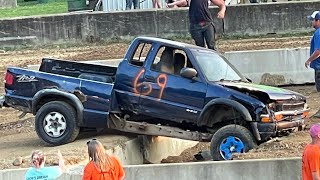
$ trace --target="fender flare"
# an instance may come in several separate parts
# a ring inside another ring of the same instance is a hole
[[[201,112],[197,122],[198,126],[206,125],[210,122],[207,121],[210,119],[205,117],[211,112],[211,111],[214,106],[219,105],[225,105],[233,108],[240,113],[244,120],[251,122],[253,121],[251,116],[247,108],[245,107],[240,103],[234,100],[229,99],[225,98],[217,98],[208,102],[205,106]]]
[[[78,125],[82,125],[83,123],[83,112],[84,108],[83,105],[76,95],[72,94],[73,93],[66,92],[56,89],[45,89],[38,91],[34,96],[32,102],[32,113],[35,115],[37,111],[37,105],[44,96],[51,95],[58,96],[66,98],[72,102],[71,106],[75,107],[77,116],[78,124]]]

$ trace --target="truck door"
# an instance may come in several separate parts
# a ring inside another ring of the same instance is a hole
[[[200,79],[194,80],[185,78],[179,75],[182,68],[187,66],[192,67],[192,65],[188,58],[187,54],[182,50],[167,46],[160,46],[155,57],[148,65],[145,69],[144,77],[142,82],[148,90],[141,94],[140,99],[140,107],[144,114],[163,119],[177,122],[181,122],[185,121],[190,122],[195,122],[199,115],[204,105],[207,87],[206,83],[201,81]]]
[[[121,111],[139,112],[140,105],[139,103],[140,93],[145,94],[148,90],[148,86],[144,86],[142,82],[144,76],[145,70],[144,68],[145,64],[145,59],[151,55],[152,50],[152,46],[153,46],[151,42],[147,42],[143,40],[135,41],[133,45],[132,43],[127,51],[133,53],[127,53],[127,54],[123,61],[119,64],[117,72],[116,79],[114,86],[114,93],[117,103],[116,103],[119,107]]]

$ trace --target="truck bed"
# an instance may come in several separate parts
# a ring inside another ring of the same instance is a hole
[[[117,67],[108,66],[104,65],[91,64],[87,63],[83,63],[71,61],[53,59],[47,58],[43,58],[39,71],[44,72],[61,75],[74,77],[84,79],[102,82],[107,83],[114,83],[116,71],[117,71]]]
[[[5,87],[6,94],[5,98],[6,106],[13,107],[27,113],[35,113],[41,106],[41,105],[52,99],[55,100],[64,100],[67,98],[62,98],[58,95],[62,93],[75,96],[82,101],[80,103],[83,120],[79,125],[86,127],[105,127],[110,108],[110,101],[117,69],[116,67],[109,66],[53,59],[44,58],[38,71],[20,68],[9,67],[7,70],[6,76],[10,77],[11,81],[10,83],[6,82]],[[40,105],[35,105],[39,101]],[[50,91],[55,91],[54,93]]]

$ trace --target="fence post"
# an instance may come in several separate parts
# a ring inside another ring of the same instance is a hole
[[[107,0],[102,0],[102,10],[105,12],[107,12]]]

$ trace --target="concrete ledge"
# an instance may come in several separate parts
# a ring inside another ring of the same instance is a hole
[[[206,162],[184,163],[170,164],[142,165],[129,165],[125,166],[126,180],[193,180],[198,179],[205,180],[209,179],[238,180],[286,180],[284,179],[296,180],[300,180],[301,164],[301,158],[283,158],[281,159],[249,160],[226,161],[214,162],[212,161]],[[0,179],[12,180],[15,179],[22,179],[26,169],[22,169],[18,170],[6,170],[0,171]],[[64,180],[72,180],[81,179],[82,175],[82,171],[76,171],[70,170],[70,172],[66,173],[59,179]]]
[[[8,48],[20,47],[24,45],[33,44],[37,42],[37,37],[35,36],[27,36],[21,37],[17,36],[19,37],[4,37],[0,38],[0,43],[1,47],[10,47]]]
[[[305,62],[309,56],[309,48],[294,48],[290,49],[270,49],[264,50],[242,51],[226,52],[225,56],[242,74],[251,79],[254,83],[272,85],[284,85],[297,84],[314,83],[314,71],[311,69],[306,69],[304,65]]]
[[[126,180],[133,180],[137,179],[142,180],[150,180],[148,179],[157,180],[193,180],[197,179],[206,180],[212,179],[227,180],[281,180],[287,179],[294,180],[300,178],[301,160],[300,158],[292,158],[288,159],[279,159],[257,160],[226,161],[222,162],[211,162],[191,163],[171,164],[149,165],[126,166]]]
[[[40,44],[62,43],[93,42],[108,41],[114,39],[131,39],[137,36],[178,37],[184,37],[189,36],[188,8],[168,9],[165,8],[161,9],[140,10],[112,12],[108,13],[102,12],[63,13],[58,15],[25,17],[0,19],[0,37],[11,37],[36,36],[38,40],[35,44]],[[260,4],[253,4],[228,6],[224,21],[224,24],[220,19],[214,18],[215,27],[218,33],[228,36],[249,35],[282,34],[297,32],[310,32],[313,30],[310,26],[310,22],[306,20],[306,16],[311,14],[316,9],[320,9],[320,5],[319,1],[311,1],[307,2],[274,3]],[[217,15],[218,8],[211,6],[210,11],[213,17]]]
[[[307,69],[304,66],[305,61],[309,56],[309,48],[293,48],[291,49],[273,49],[261,50],[239,51],[226,52],[224,55],[242,74],[250,79],[255,83],[275,86],[297,84],[314,83],[314,72],[311,68]],[[122,59],[111,59],[109,60],[102,60],[84,61],[84,63],[91,63],[107,65],[113,66],[117,66]],[[38,70],[40,65],[29,65],[28,67],[29,69]]]

